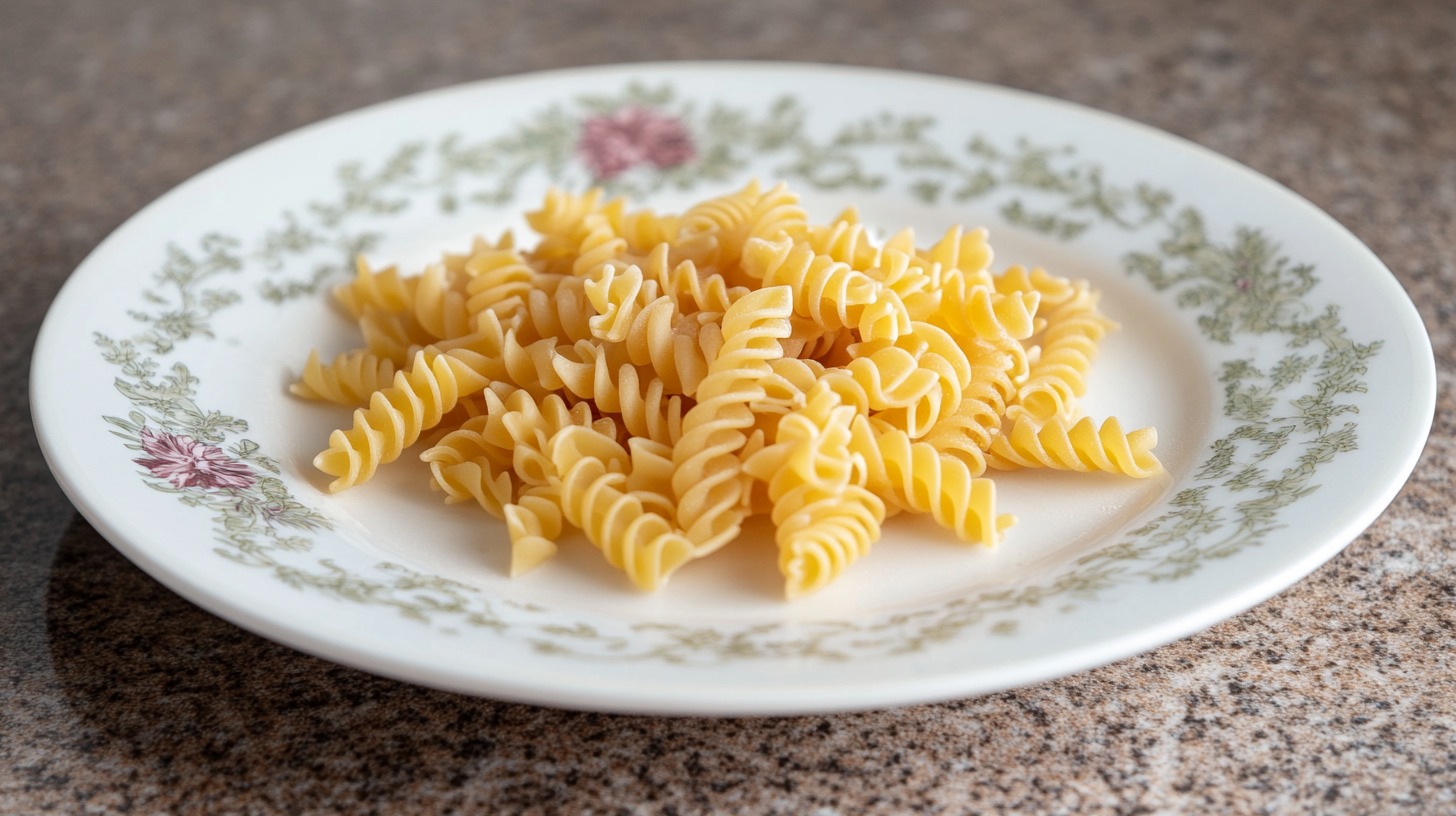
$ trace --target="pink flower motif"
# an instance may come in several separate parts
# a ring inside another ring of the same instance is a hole
[[[164,432],[154,433],[149,427],[141,430],[141,443],[148,456],[132,460],[151,471],[154,476],[166,479],[178,488],[196,487],[207,488],[248,488],[255,480],[252,471],[245,465],[230,458],[218,447],[198,442],[187,436]]]
[[[690,134],[679,119],[645,107],[634,106],[621,109],[614,114],[594,116],[584,122],[577,149],[596,179],[610,179],[635,166],[646,163],[661,169],[680,165],[694,158],[695,150]]]

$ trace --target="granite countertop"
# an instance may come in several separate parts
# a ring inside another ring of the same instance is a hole
[[[1450,544],[1453,485],[1452,375],[1456,365],[1456,4],[1418,0],[1318,3],[1242,0],[1213,4],[1151,0],[890,3],[873,0],[693,4],[648,0],[596,3],[347,1],[227,3],[12,0],[0,5],[0,398],[0,516],[0,812],[181,813],[439,812],[852,814],[866,812],[1182,813],[1456,813],[1455,558]],[[1413,296],[1433,336],[1439,371],[1438,413],[1430,442],[1412,477],[1388,511],[1343,553],[1298,584],[1241,616],[1156,651],[1066,679],[973,699],[850,715],[726,720],[608,716],[506,704],[417,688],[316,660],[234,628],[164,589],[114,551],[74,510],[47,471],[30,426],[27,392],[31,348],[47,303],[85,255],[132,213],[179,182],[241,149],[336,112],[455,82],[567,65],[682,58],[794,59],[915,69],[1009,85],[1105,109],[1187,137],[1275,178],[1339,219],[1383,259]]]

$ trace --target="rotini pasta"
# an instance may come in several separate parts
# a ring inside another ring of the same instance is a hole
[[[475,504],[504,522],[513,576],[528,572],[554,555],[561,537],[575,527],[637,588],[655,591],[683,566],[730,544],[750,514],[767,514],[773,522],[785,594],[792,599],[820,590],[869,553],[887,517],[902,512],[927,514],[965,543],[997,544],[1013,519],[996,508],[996,485],[986,472],[1030,468],[1101,472],[1144,478],[1160,471],[1153,428],[1125,432],[1116,417],[1099,422],[1078,412],[1097,345],[1117,325],[1099,311],[1098,295],[1087,283],[1016,265],[996,274],[986,230],[953,227],[927,248],[906,228],[881,241],[852,208],[815,225],[784,184],[765,189],[755,182],[672,215],[632,209],[594,189],[577,195],[554,189],[525,219],[540,239],[518,248],[514,236],[474,241],[467,253],[445,255],[414,276],[358,261],[353,279],[333,292],[342,311],[358,322],[364,346],[324,362],[311,353],[291,389],[297,396],[355,407],[352,426],[334,431],[314,461],[334,492],[362,483],[412,445],[421,444],[433,487],[450,503]]]

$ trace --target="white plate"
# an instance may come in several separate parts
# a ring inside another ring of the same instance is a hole
[[[335,118],[253,149],[194,178],[133,217],[85,260],[52,306],[34,355],[33,416],[52,469],[81,512],[133,562],[193,602],[262,635],[344,664],[421,684],[507,699],[589,709],[719,715],[847,710],[972,695],[1069,674],[1177,639],[1254,605],[1307,574],[1358,535],[1391,500],[1415,463],[1434,414],[1434,365],[1428,338],[1408,298],[1379,260],[1333,220],[1271,181],[1185,141],[1070,104],[960,81],[871,70],[762,63],[633,65],[538,74],[435,91]],[[1003,509],[1022,518],[999,549],[961,548],[933,525],[896,517],[872,553],[829,589],[802,602],[782,602],[770,538],[754,527],[740,544],[682,570],[661,594],[641,596],[584,543],[518,581],[505,577],[504,528],[473,508],[441,506],[417,463],[391,465],[372,483],[331,498],[308,462],[346,412],[289,398],[284,389],[311,346],[331,354],[352,344],[323,291],[341,278],[354,251],[408,267],[519,222],[551,182],[579,188],[592,181],[581,126],[595,116],[608,130],[634,107],[680,121],[693,143],[692,155],[631,153],[609,185],[666,211],[757,178],[789,180],[820,220],[853,203],[867,221],[933,237],[953,223],[989,226],[999,265],[1018,261],[1093,280],[1122,331],[1110,337],[1093,371],[1088,410],[1159,428],[1168,478],[1150,481],[1029,473],[998,477]],[[142,465],[141,429],[177,447]]]

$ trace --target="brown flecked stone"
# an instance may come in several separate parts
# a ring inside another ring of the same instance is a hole
[[[0,519],[0,813],[771,813],[1456,813],[1455,557],[1451,519],[1456,470],[1456,4],[1416,0],[1325,3],[1114,0],[980,4],[961,2],[539,2],[96,3],[13,0],[0,5]],[[84,255],[133,212],[180,181],[243,148],[333,113],[453,82],[568,65],[680,58],[763,58],[856,63],[934,72],[1023,88],[1112,111],[1192,139],[1276,178],[1336,217],[1376,251],[1413,295],[1432,333],[1439,367],[1438,414],[1430,444],[1410,482],[1386,514],[1328,566],[1253,611],[1154,652],[1059,681],[975,699],[853,715],[723,721],[581,714],[474,699],[399,684],[309,658],[241,631],[190,605],[131,566],[77,516],[45,469],[28,420],[29,349],[47,303]]]

